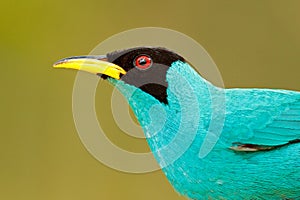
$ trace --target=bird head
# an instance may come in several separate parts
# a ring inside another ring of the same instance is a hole
[[[167,94],[168,83],[166,79],[167,72],[173,63],[177,61],[185,62],[184,58],[177,54],[164,48],[156,47],[138,47],[129,49],[117,51],[99,56],[81,56],[71,57],[60,60],[54,64],[54,68],[70,68],[89,72],[98,75],[104,79],[108,79],[110,82],[114,82],[119,79],[125,83],[140,89],[146,93],[152,96],[162,103],[166,104],[168,103]]]

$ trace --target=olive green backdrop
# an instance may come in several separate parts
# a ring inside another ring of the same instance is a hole
[[[14,1],[2,0],[0,4],[0,45],[1,66],[0,77],[1,91],[0,106],[1,110],[0,169],[0,199],[44,200],[121,199],[181,199],[168,183],[161,171],[141,175],[127,174],[115,171],[103,165],[92,157],[83,146],[76,132],[72,116],[72,89],[76,71],[52,70],[52,65],[56,60],[66,56],[88,54],[97,44],[113,34],[132,28],[147,26],[156,26],[174,29],[189,35],[205,47],[217,64],[227,87],[267,87],[300,90],[299,76],[300,72],[300,1],[251,0],[247,1],[234,0],[184,1],[113,1],[95,0],[77,1],[73,0],[61,1],[57,0],[47,1],[30,0],[24,1]],[[129,150],[148,151],[145,141],[124,137],[115,125],[110,114],[102,114],[109,111],[110,101],[106,96],[111,93],[112,87],[105,84],[97,93],[98,113],[112,141]]]

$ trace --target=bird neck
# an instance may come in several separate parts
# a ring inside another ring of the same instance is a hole
[[[210,95],[211,91],[216,89],[213,85],[204,79],[190,66],[186,62],[178,61],[173,63],[167,72],[166,76],[166,80],[168,84],[167,92],[168,104],[162,103],[152,96],[145,92],[131,85],[127,84],[122,81],[118,81],[112,80],[113,83],[125,97],[129,103],[142,128],[153,153],[162,168],[172,163],[185,153],[193,142],[194,142],[199,128],[205,128],[205,124],[207,123],[202,116],[204,114],[208,114],[210,106]]]

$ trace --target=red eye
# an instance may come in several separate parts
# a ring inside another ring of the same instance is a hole
[[[149,57],[145,55],[143,55],[138,57],[137,57],[134,62],[134,64],[137,68],[142,69],[149,69],[147,68],[151,67],[152,63],[152,59]]]

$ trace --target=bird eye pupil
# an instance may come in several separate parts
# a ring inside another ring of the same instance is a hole
[[[145,65],[147,62],[145,58],[141,58],[139,61],[140,66],[141,65]]]

